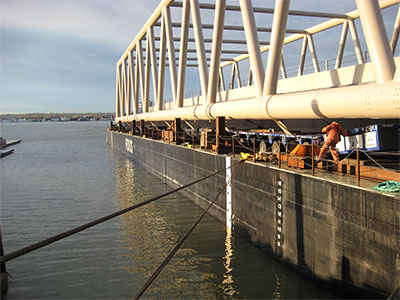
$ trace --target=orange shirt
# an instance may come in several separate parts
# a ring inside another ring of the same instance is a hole
[[[336,122],[332,122],[331,124],[323,128],[322,131],[323,133],[327,133],[327,142],[334,142],[336,143],[340,141],[340,135],[346,136],[348,135],[347,131],[342,128],[341,128],[340,124]]]

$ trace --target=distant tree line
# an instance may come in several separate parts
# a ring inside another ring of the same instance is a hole
[[[0,120],[15,119],[44,119],[48,120],[56,118],[66,118],[72,120],[77,120],[85,118],[90,119],[97,119],[95,120],[103,119],[107,119],[111,120],[114,119],[114,113],[90,112],[92,113],[31,113],[9,114],[0,114]]]

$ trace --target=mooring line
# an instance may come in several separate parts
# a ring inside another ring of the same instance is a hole
[[[113,218],[138,208],[147,204],[176,192],[200,182],[216,175],[225,171],[228,168],[224,168],[209,175],[185,185],[152,198],[126,208],[93,221],[82,225],[75,228],[56,235],[31,245],[25,247],[7,254],[0,257],[0,262],[4,263],[33,251],[41,248],[62,239],[94,226],[109,220]],[[241,162],[239,162],[234,165],[237,165]]]
[[[135,300],[139,299],[161,272],[173,257],[196,227],[209,210],[214,204],[218,198],[228,185],[231,183],[234,176],[239,168],[239,164],[243,164],[244,160],[242,160],[238,163],[230,167],[237,166],[237,168],[233,171],[231,176],[228,181],[226,181],[223,187],[219,191],[214,199],[207,208],[197,220],[194,224],[181,239],[170,252],[168,255],[152,275],[146,282],[138,293],[135,297]]]

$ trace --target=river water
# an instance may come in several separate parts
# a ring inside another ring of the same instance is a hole
[[[122,154],[111,149],[106,142],[106,129],[109,122],[82,122],[52,123],[0,123],[1,135],[7,139],[22,139],[22,143],[14,146],[15,153],[0,160],[1,173],[1,229],[6,253],[10,252],[85,223],[169,190],[163,182],[129,160]],[[9,291],[6,299],[132,299],[176,243],[192,225],[202,211],[190,201],[179,194],[175,194],[18,258],[7,263],[7,270],[12,276],[9,280]],[[206,216],[168,265],[144,294],[143,299],[329,299],[338,297],[323,289],[289,269],[240,237],[227,231],[224,225],[218,222],[212,217]]]

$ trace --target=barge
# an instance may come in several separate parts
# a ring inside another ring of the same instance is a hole
[[[231,175],[230,168],[238,162],[240,152],[252,159],[242,164],[232,181],[209,212],[228,227],[294,269],[346,297],[367,298],[384,298],[399,290],[400,278],[400,197],[398,192],[373,188],[379,183],[389,181],[399,184],[400,59],[396,49],[400,28],[399,0],[355,1],[355,10],[346,13],[290,10],[290,0],[276,0],[275,7],[253,7],[251,0],[240,0],[238,5],[232,5],[224,0],[204,4],[196,0],[163,0],[137,35],[117,63],[116,74],[116,118],[108,133],[108,141],[113,149],[120,151],[173,187],[179,187],[220,170],[228,170],[210,179],[181,191],[201,207],[206,208]],[[325,138],[320,129],[335,120],[351,132],[337,144],[340,160],[315,160]],[[327,60],[318,60],[317,53],[330,56],[330,50],[315,41],[331,42],[337,39],[338,49],[333,65]],[[289,19],[302,17],[324,21],[304,29],[300,20],[295,28],[288,28]],[[345,48],[348,31],[354,44],[354,60],[348,64],[345,60]],[[289,73],[294,44],[300,46],[300,62],[295,64],[295,74]],[[266,28],[257,24],[256,14],[262,14],[272,25]],[[196,82],[200,93],[188,93],[188,87]],[[214,13],[214,23],[203,17],[210,11]],[[307,68],[307,49],[311,53],[309,70]],[[168,66],[170,86],[165,84]],[[387,27],[392,31],[391,39],[387,33]],[[259,36],[267,31],[269,38]],[[360,50],[365,43],[368,51]],[[230,82],[225,80],[230,70]],[[248,81],[241,80],[247,74]]]

